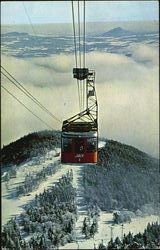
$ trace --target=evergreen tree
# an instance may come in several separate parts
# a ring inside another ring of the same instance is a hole
[[[40,242],[39,245],[40,249],[46,249],[46,241],[44,236],[43,234],[40,238]]]
[[[53,230],[50,228],[49,228],[48,233],[48,237],[51,241],[53,238]]]
[[[90,231],[90,236],[94,238],[95,233],[98,232],[98,225],[97,220],[94,220],[91,226]]]
[[[113,212],[113,217],[114,223],[118,224],[119,222],[119,215],[116,211],[114,214]]]
[[[6,228],[4,228],[4,232],[1,233],[1,241],[2,247],[5,247],[5,245],[9,238],[9,236],[6,230]]]
[[[136,242],[132,242],[134,243],[127,245],[127,249],[132,249],[130,250],[135,249],[142,249],[142,245]]]
[[[125,238],[124,240],[125,244],[132,244],[133,240],[133,237],[130,231],[129,233]]]
[[[6,248],[13,249],[15,248],[15,244],[13,240],[12,241],[11,237],[9,237],[6,243]]]
[[[102,241],[99,245],[98,249],[101,250],[107,250],[107,248],[103,243],[103,239]]]
[[[86,236],[84,237],[89,238],[90,236],[90,226],[88,225],[87,218],[85,217],[83,222],[82,233]]]
[[[17,250],[21,249],[20,242],[18,237],[16,237],[14,241],[15,241],[15,246]]]
[[[116,244],[114,243],[112,239],[111,239],[108,244],[108,245],[107,249],[110,250],[111,249],[115,249],[116,248]]]
[[[56,232],[56,234],[54,234],[53,242],[54,246],[58,247],[60,243],[60,237],[59,233]]]
[[[117,238],[116,236],[115,243],[118,247],[121,247],[122,244],[118,236]]]
[[[87,222],[87,218],[85,217],[83,222],[82,233],[85,234],[87,226],[88,226]]]

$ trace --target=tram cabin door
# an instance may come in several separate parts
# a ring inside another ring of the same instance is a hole
[[[85,162],[85,138],[75,138],[75,158],[76,162]]]

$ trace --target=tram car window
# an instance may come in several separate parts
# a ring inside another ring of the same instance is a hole
[[[87,152],[96,152],[97,150],[97,138],[91,138],[87,139]]]
[[[62,141],[62,151],[65,152],[71,152],[72,150],[72,138],[63,138]]]

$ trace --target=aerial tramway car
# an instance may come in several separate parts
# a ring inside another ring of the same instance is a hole
[[[86,68],[74,68],[73,71],[74,78],[77,78],[83,85],[85,81],[86,91],[86,106],[85,110],[72,117],[67,120],[63,121],[62,129],[61,142],[61,159],[62,163],[97,163],[97,159],[98,157],[97,153],[98,149],[98,130],[97,115],[98,111],[96,94],[95,89],[95,72],[90,70],[90,71]],[[83,79],[83,84],[82,82]]]

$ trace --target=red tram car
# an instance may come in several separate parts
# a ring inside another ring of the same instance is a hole
[[[97,132],[84,132],[80,133],[76,132],[64,132],[62,136],[62,162],[67,163],[73,163],[71,162],[78,163],[97,163]]]

